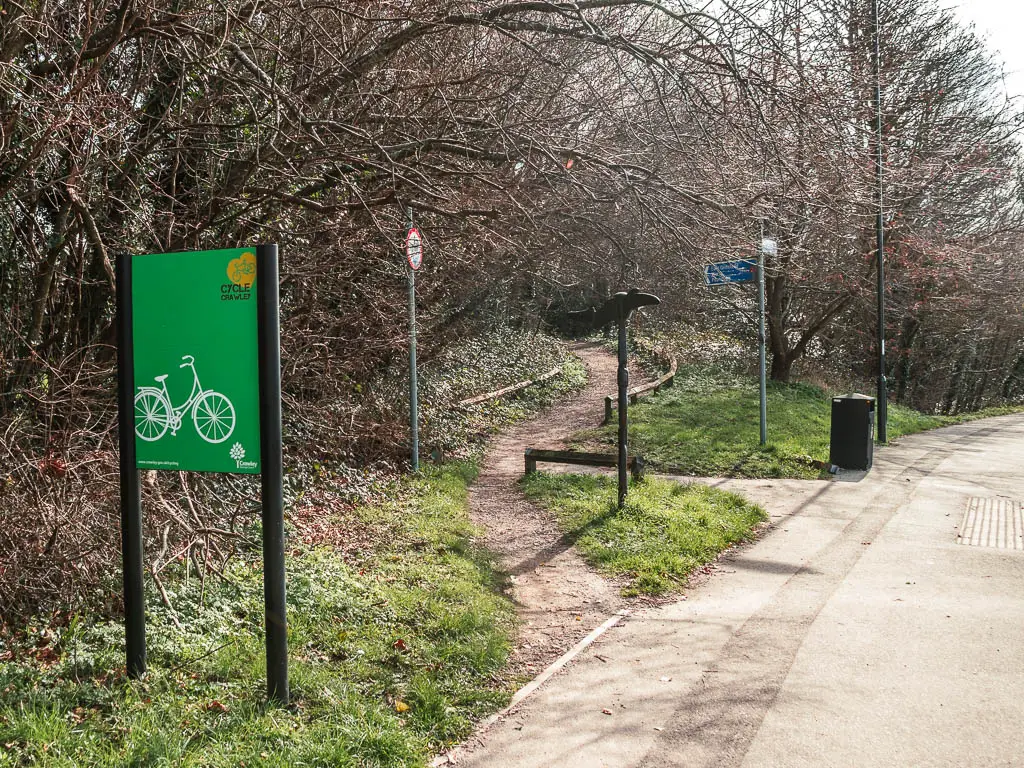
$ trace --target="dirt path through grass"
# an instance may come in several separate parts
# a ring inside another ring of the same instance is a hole
[[[617,359],[598,344],[582,343],[571,347],[588,369],[588,383],[582,391],[495,438],[484,459],[479,477],[470,492],[471,519],[486,531],[482,542],[497,555],[502,568],[511,576],[511,594],[523,623],[513,659],[514,668],[530,676],[537,673],[625,604],[618,586],[597,574],[585,564],[559,530],[552,514],[527,501],[517,485],[524,472],[524,452],[525,447],[555,448],[577,430],[598,425],[603,415],[603,396],[615,391]]]

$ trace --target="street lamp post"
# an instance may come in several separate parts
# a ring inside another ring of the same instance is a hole
[[[887,424],[887,396],[885,348],[884,257],[883,181],[882,170],[883,166],[881,93],[880,76],[880,33],[878,0],[872,0],[873,22],[873,60],[875,119],[875,154],[874,159],[875,181],[877,278],[877,337],[878,359],[877,404],[877,438],[880,443],[887,442],[886,428]]]

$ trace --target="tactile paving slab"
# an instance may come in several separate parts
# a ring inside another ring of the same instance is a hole
[[[957,538],[957,543],[965,545],[1024,551],[1024,519],[1021,502],[1004,498],[969,497]]]

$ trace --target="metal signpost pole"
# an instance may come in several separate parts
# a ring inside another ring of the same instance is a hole
[[[279,296],[278,249],[276,245],[261,245],[256,248],[256,266],[261,482],[264,573],[267,684],[268,698],[286,706],[289,701],[283,511],[283,479]]]
[[[764,272],[767,252],[774,256],[776,245],[774,240],[762,237],[758,266],[758,297],[759,319],[759,388],[760,410],[760,445],[767,445],[766,389],[766,336],[765,277]]]
[[[710,264],[705,266],[705,281],[708,286],[726,285],[753,282],[757,282],[759,315],[758,322],[760,383],[759,388],[760,412],[760,444],[765,445],[767,440],[766,395],[766,359],[765,280],[764,276],[765,254],[775,255],[776,243],[773,239],[763,237],[763,223],[762,225],[762,238],[757,262],[748,259]]]
[[[618,508],[622,510],[627,492],[627,460],[628,418],[627,414],[629,378],[627,352],[627,327],[629,311],[620,300],[617,307],[618,335],[618,373],[617,377],[618,391]]]
[[[760,411],[760,445],[765,445],[767,441],[766,406],[766,349],[765,326],[765,290],[764,267],[765,259],[764,248],[759,255],[758,276],[759,333],[759,389]]]
[[[415,271],[411,269],[408,272],[408,294],[410,333],[409,362],[410,372],[410,414],[411,436],[411,465],[414,472],[419,470],[418,410],[418,396],[416,346],[415,286]]]
[[[628,452],[628,392],[629,380],[627,352],[627,326],[630,315],[640,307],[657,305],[661,302],[656,296],[634,290],[619,292],[604,302],[600,308],[579,311],[570,313],[570,317],[577,321],[587,322],[594,330],[604,328],[613,322],[617,322],[618,328],[618,450],[617,459],[618,481],[618,509],[623,508],[628,486],[627,474]]]
[[[143,550],[141,492],[139,472],[136,466],[134,403],[134,361],[131,292],[131,256],[119,255],[116,261],[116,276],[117,328],[119,465],[123,580],[126,642],[126,667],[129,678],[137,679],[146,672],[145,608],[143,586]]]
[[[407,221],[406,255],[409,262],[408,279],[408,295],[410,334],[409,361],[410,375],[410,414],[411,436],[411,465],[414,472],[419,470],[418,407],[418,392],[416,350],[416,313],[415,290],[415,276],[420,262],[414,263],[412,252],[412,237],[414,232],[419,242],[419,236],[413,225],[413,214],[411,207],[406,209]],[[420,249],[416,258],[422,259]]]

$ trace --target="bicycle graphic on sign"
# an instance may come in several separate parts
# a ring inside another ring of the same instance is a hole
[[[207,442],[216,444],[227,440],[234,430],[236,418],[234,407],[226,396],[216,391],[203,389],[195,367],[195,357],[184,354],[180,368],[191,368],[194,379],[192,391],[186,402],[178,406],[172,405],[166,383],[167,373],[154,378],[162,387],[141,386],[135,397],[135,432],[140,439],[149,442],[160,440],[169,429],[174,437],[187,414],[191,412],[193,425],[199,436]]]

